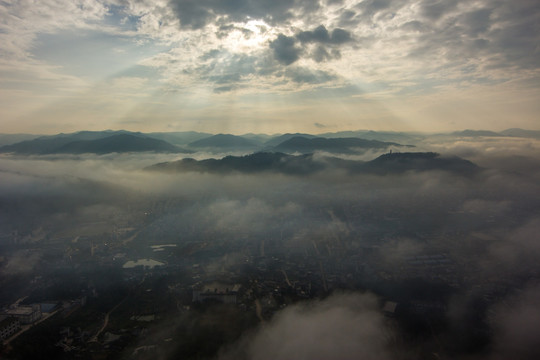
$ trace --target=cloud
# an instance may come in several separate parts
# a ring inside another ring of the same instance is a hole
[[[521,292],[510,296],[503,302],[493,307],[492,312],[493,316],[491,321],[494,327],[493,351],[490,359],[499,360],[511,358],[518,359],[534,359],[540,357],[540,350],[537,345],[537,340],[540,335],[538,324],[540,320],[540,286],[537,284],[531,284]]]
[[[341,52],[337,47],[346,43],[352,42],[352,37],[350,32],[340,28],[333,29],[331,33],[327,30],[325,26],[321,25],[311,31],[302,31],[296,34],[296,39],[303,45],[303,53],[308,53],[310,58],[319,63],[341,58]],[[309,46],[313,44],[316,46]]]
[[[290,78],[293,82],[301,84],[321,84],[329,82],[338,79],[335,75],[319,70],[310,70],[309,68],[295,67],[291,67],[286,69],[284,73],[285,77]]]
[[[503,271],[510,274],[526,274],[532,271],[536,271],[540,270],[536,260],[540,254],[540,244],[537,240],[537,232],[540,231],[540,218],[533,218],[516,228],[503,230],[503,235],[498,237],[496,241],[492,241],[487,248],[487,257],[481,262],[486,273],[494,274]]]
[[[301,31],[293,37],[279,34],[277,38],[270,42],[270,47],[273,51],[276,60],[285,65],[289,65],[300,59],[303,55],[307,54],[317,62],[322,62],[329,61],[333,59],[339,59],[341,54],[337,47],[338,46],[352,41],[350,32],[339,28],[333,29],[331,33],[322,25],[311,31]],[[311,44],[317,44],[310,52]]]
[[[457,0],[442,1],[436,0],[423,0],[420,5],[420,14],[431,20],[437,20],[451,11],[455,9],[460,2]]]
[[[388,350],[387,345],[392,332],[385,324],[384,317],[378,309],[376,297],[369,294],[338,294],[321,301],[315,301],[308,303],[293,305],[275,314],[270,323],[262,325],[255,333],[243,339],[230,349],[224,350],[219,357],[220,360],[237,359],[248,359],[259,360],[274,359],[278,360],[293,359],[303,360],[312,359],[377,359],[381,360],[394,358]]]
[[[42,258],[42,253],[37,250],[18,250],[11,254],[7,254],[7,262],[4,267],[0,268],[0,274],[4,276],[23,275],[32,274],[36,268],[39,264]]]
[[[285,65],[289,65],[295,62],[300,58],[300,54],[302,51],[302,49],[296,46],[296,40],[292,37],[286,36],[282,34],[279,34],[278,37],[269,44],[277,61]]]
[[[319,46],[315,48],[316,49],[312,52],[311,56],[317,63],[329,61],[334,59],[338,59],[341,57],[341,53],[339,50],[335,50],[335,49],[330,52],[324,47],[323,46]]]
[[[333,44],[342,44],[348,42],[352,40],[350,32],[340,28],[334,28],[330,34],[325,26],[321,25],[311,31],[302,31],[296,35],[297,39],[301,42],[315,42]]]
[[[213,223],[215,229],[221,232],[229,232],[233,234],[249,233],[258,235],[266,233],[272,226],[272,224],[283,222],[285,218],[296,218],[301,213],[301,209],[298,205],[291,202],[276,206],[273,206],[258,198],[251,198],[244,202],[236,200],[226,200],[218,201],[209,205],[203,212],[214,219],[210,222]]]
[[[354,62],[364,54],[375,61],[377,68],[370,68],[372,64],[360,63],[347,77],[364,77],[368,74],[387,83],[390,89],[393,83],[407,79],[410,84],[416,84],[418,88],[424,88],[428,78],[433,85],[456,78],[456,86],[460,86],[460,80],[487,82],[501,77],[503,72],[496,70],[505,67],[505,72],[512,71],[507,65],[516,61],[523,62],[524,66],[529,67],[533,59],[530,54],[523,53],[510,62],[499,61],[495,53],[508,56],[502,47],[525,49],[535,42],[534,37],[533,19],[536,13],[533,3],[522,1],[515,10],[495,5],[489,2],[480,2],[470,5],[455,1],[449,2],[425,1],[415,8],[411,2],[389,1],[364,1],[358,4],[345,4],[338,8],[331,4],[316,4],[312,2],[281,2],[273,7],[252,1],[219,4],[211,2],[174,2],[173,7],[178,7],[175,12],[182,18],[179,9],[185,7],[185,15],[195,10],[200,11],[202,15],[183,20],[187,27],[219,25],[220,39],[224,40],[234,32],[239,31],[252,41],[258,37],[244,26],[253,19],[260,19],[268,30],[269,39],[266,43],[276,61],[281,65],[288,66],[302,59],[311,59],[317,64],[343,60]],[[520,31],[521,35],[511,37],[522,39],[524,48],[514,42],[510,44],[503,39],[506,33],[500,30],[510,24],[507,19],[522,13],[528,8],[531,21],[516,18],[511,31]],[[310,29],[310,22],[296,21],[294,29],[287,24],[300,10],[308,10],[306,14],[320,21],[321,25]],[[384,64],[390,65],[395,60],[408,58],[388,73]],[[256,82],[252,79],[244,85],[249,87],[261,82],[265,76],[261,73]],[[339,20],[333,21],[329,14],[337,14]],[[310,65],[314,70],[323,71],[329,70]],[[339,66],[333,66],[332,71],[341,73]],[[254,56],[265,57],[264,52],[260,51]],[[450,19],[446,22],[438,21],[443,18]],[[341,47],[348,44],[346,52]],[[436,86],[428,86],[433,92]],[[227,89],[228,84],[218,88]],[[267,16],[262,16],[261,8]],[[380,44],[375,50],[374,44]]]
[[[424,54],[428,51],[435,52],[446,49],[446,61],[451,60],[455,65],[462,65],[463,60],[475,58],[483,70],[508,68],[516,65],[523,68],[530,68],[533,61],[537,61],[537,55],[530,51],[532,44],[538,40],[538,23],[540,6],[534,2],[526,0],[511,6],[501,1],[481,2],[476,6],[465,6],[459,1],[424,1],[421,5],[421,14],[427,20],[426,24],[430,32],[420,36],[419,48],[411,53],[416,54]],[[455,60],[454,55],[460,54],[462,61]],[[438,20],[444,17],[447,20],[443,22]],[[515,41],[510,43],[510,37]],[[455,37],[460,36],[460,41]]]
[[[250,19],[261,19],[270,24],[276,24],[285,23],[297,13],[308,14],[318,9],[318,1],[304,0],[279,0],[270,2],[255,0],[226,1],[212,0],[193,1],[191,0],[172,0],[171,5],[174,11],[175,15],[179,18],[181,27],[195,29],[199,29],[219,19],[226,22],[244,22]]]
[[[406,2],[397,0],[366,0],[359,3],[353,3],[352,7],[345,10],[344,13],[346,19],[353,20],[351,12],[355,13],[354,22],[358,23],[361,22],[375,23],[379,20],[385,20],[392,17],[392,14],[398,13],[401,8],[405,8],[410,5],[410,2]],[[354,11],[359,11],[358,16]]]

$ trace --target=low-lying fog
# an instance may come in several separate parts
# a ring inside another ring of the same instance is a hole
[[[457,155],[482,167],[482,171],[471,177],[443,171],[406,172],[400,175],[353,175],[339,171],[329,171],[307,176],[292,176],[268,173],[219,175],[193,172],[172,174],[144,171],[145,167],[160,162],[178,160],[178,155],[144,154],[69,156],[0,156],[0,242],[15,232],[29,243],[70,236],[72,227],[92,233],[90,223],[101,223],[103,233],[130,222],[131,217],[146,217],[138,235],[151,244],[178,244],[204,237],[206,242],[217,236],[227,238],[229,242],[265,238],[267,250],[277,246],[295,248],[332,243],[336,234],[349,250],[379,242],[375,256],[390,266],[404,258],[435,250],[444,252],[457,262],[464,290],[451,301],[446,314],[460,330],[461,320],[470,309],[467,298],[479,283],[519,277],[520,283],[500,301],[490,307],[492,341],[488,352],[480,355],[489,359],[532,358],[539,352],[536,342],[540,337],[540,261],[540,140],[513,138],[444,138],[417,144],[415,151],[433,151],[446,155]],[[397,330],[389,327],[377,307],[377,296],[372,294],[346,293],[295,305],[277,313],[271,320],[219,352],[219,358],[282,359],[338,358],[343,359],[393,359],[408,356],[395,353],[408,347],[395,341]],[[31,257],[4,242],[0,271],[3,276],[36,271],[42,258],[35,252]],[[346,159],[371,160],[380,153],[370,153]],[[232,253],[218,268],[236,260]],[[194,154],[192,158],[201,159],[216,155]],[[40,231],[49,234],[44,238],[39,236]]]

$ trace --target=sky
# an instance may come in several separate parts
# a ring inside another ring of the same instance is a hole
[[[190,130],[239,134],[245,133],[326,132],[361,129],[434,132],[467,129],[501,130],[514,127],[540,130],[540,3],[536,0],[319,0],[0,0],[0,132],[49,134],[82,130],[123,129],[137,131],[185,131]]]

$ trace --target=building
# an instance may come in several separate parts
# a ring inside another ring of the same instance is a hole
[[[193,289],[193,302],[202,302],[208,300],[215,300],[227,304],[236,304],[237,298],[237,294],[241,286],[242,285],[237,284],[231,285],[220,283],[211,283],[201,287]]]
[[[32,304],[34,305],[23,306],[19,306],[5,310],[2,314],[3,315],[17,318],[20,322],[20,324],[31,324],[42,318],[41,306],[38,304]]]
[[[61,304],[58,302],[49,302],[47,303],[40,303],[41,311],[41,312],[46,314],[50,314],[59,309]]]
[[[382,309],[384,314],[387,315],[394,315],[398,304],[396,302],[390,301],[386,301],[384,304],[383,309]]]
[[[17,332],[20,328],[20,320],[15,317],[7,317],[5,316],[0,318],[0,340],[4,340],[10,337]]]

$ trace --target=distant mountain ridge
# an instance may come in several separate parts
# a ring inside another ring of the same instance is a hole
[[[0,134],[0,147],[2,146],[14,144],[20,142],[34,139],[38,137],[40,137],[40,135],[27,134]]]
[[[75,154],[92,153],[97,154],[135,152],[156,152],[179,153],[190,153],[190,151],[175,146],[164,141],[147,137],[141,134],[119,131],[121,132],[83,132],[66,135],[62,134],[55,136],[43,137],[14,144],[0,147],[0,153],[35,154],[45,155],[48,154]]]
[[[505,136],[516,137],[520,137],[539,138],[540,140],[540,130],[526,130],[518,128],[512,128],[499,132]]]
[[[512,137],[533,138],[540,139],[540,130],[528,130],[517,128],[511,128],[501,131],[497,132],[488,130],[472,130],[468,129],[461,131],[457,131],[450,134],[450,135],[468,137],[479,137],[483,136],[488,137]]]
[[[174,145],[181,146],[185,146],[190,143],[198,140],[212,136],[213,134],[201,132],[191,131],[186,131],[182,132],[153,132],[143,134],[149,137],[165,141]]]
[[[189,147],[194,148],[208,148],[231,149],[243,150],[250,149],[256,149],[261,145],[253,141],[239,136],[228,134],[218,134],[212,136],[195,141],[188,144]]]
[[[288,134],[279,135],[272,138],[265,142],[265,147],[275,147],[286,141],[296,137],[310,138],[308,139],[314,138],[319,136],[309,134],[299,133],[286,133]]]
[[[392,142],[383,142],[376,140],[369,140],[357,138],[326,138],[318,137],[308,138],[300,136],[295,136],[281,143],[273,148],[274,151],[283,152],[290,152],[311,153],[317,151],[324,151],[334,153],[350,154],[360,152],[357,150],[376,149],[386,149],[392,146],[400,147],[403,146],[415,147],[410,145],[403,145]]]
[[[501,134],[493,131],[485,130],[473,130],[468,129],[461,131],[453,132],[452,135],[470,137],[482,136],[491,137],[496,137],[505,136]]]
[[[387,142],[410,143],[419,140],[423,139],[426,135],[419,133],[398,132],[386,131],[359,130],[355,131],[342,131],[331,133],[325,133],[317,135],[318,137],[331,138],[347,138],[351,137],[360,138],[368,140],[375,140]]]
[[[178,152],[189,153],[193,151],[208,151],[216,153],[238,152],[245,153],[259,151],[293,153],[308,153],[320,151],[336,154],[348,154],[361,153],[360,149],[387,149],[391,147],[412,146],[429,138],[468,137],[514,137],[540,139],[540,130],[528,130],[513,128],[498,132],[486,130],[466,130],[449,133],[429,134],[385,131],[381,132],[367,130],[345,131],[315,135],[298,133],[276,134],[272,135],[247,133],[243,135],[220,134],[214,135],[208,133],[191,131],[142,133],[123,130],[81,131],[73,133],[52,135],[0,134],[0,153],[12,153],[24,155],[34,155],[88,151],[92,153],[152,151],[157,152]],[[93,143],[67,144],[79,141],[92,141],[123,134],[136,136],[130,140],[116,138],[120,143],[116,145],[109,144],[105,141]],[[138,140],[142,138],[163,141],[162,143]],[[140,147],[134,146],[138,143]]]
[[[92,140],[81,140],[68,143],[56,149],[53,153],[64,153],[73,154],[92,153],[99,154],[114,153],[137,152],[151,152],[174,153],[181,153],[179,152],[189,153],[189,151],[185,150],[161,140],[150,138],[137,136],[129,134],[118,134],[103,138]]]

